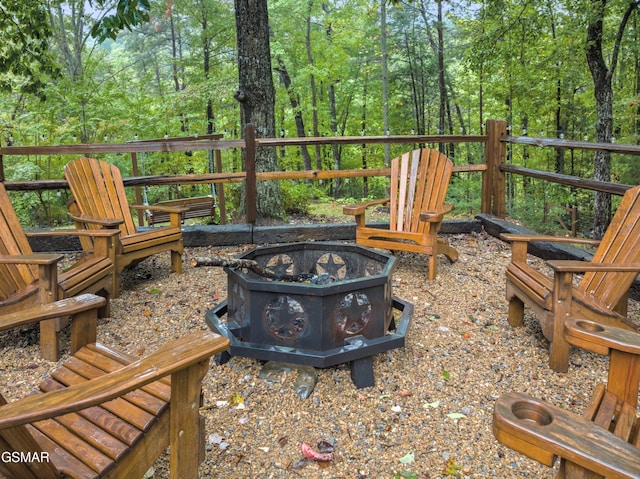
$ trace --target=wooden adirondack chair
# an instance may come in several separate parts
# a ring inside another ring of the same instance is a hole
[[[125,267],[136,264],[140,261],[155,254],[167,251],[171,251],[171,263],[172,271],[178,274],[182,272],[182,262],[183,244],[181,228],[181,213],[185,212],[185,208],[158,208],[170,212],[170,226],[154,228],[148,230],[138,231],[131,215],[130,208],[147,210],[155,207],[128,204],[123,181],[120,171],[116,166],[105,161],[87,158],[79,158],[68,163],[64,169],[64,174],[74,197],[74,204],[70,205],[70,213],[78,229],[120,228],[120,234],[115,251],[117,274],[121,273]],[[91,243],[84,242],[82,248],[91,249]],[[119,290],[116,274],[116,282],[114,287],[116,294]]]
[[[23,311],[8,318],[23,322],[47,319],[56,315],[76,311],[72,324],[72,342],[76,347],[75,353],[43,382],[36,393],[8,404],[0,395],[0,452],[5,459],[0,462],[0,478],[18,479],[89,478],[141,478],[159,456],[170,446],[170,478],[198,478],[198,466],[204,454],[204,422],[199,413],[202,379],[209,368],[210,358],[228,347],[229,340],[211,332],[201,332],[171,342],[141,360],[95,342],[96,301],[103,303],[104,299],[91,295],[84,295],[44,306],[37,310]],[[6,318],[0,316],[0,325]],[[14,457],[18,460],[5,460]]]
[[[640,478],[640,422],[636,416],[640,376],[640,335],[621,328],[581,319],[570,318],[564,322],[566,339],[570,344],[604,355],[610,355],[609,370],[607,385],[599,383],[583,415],[575,414],[522,393],[508,393],[497,400],[494,407],[493,432],[498,441],[512,449],[552,468],[557,457],[561,458],[557,479]]]
[[[356,242],[361,245],[385,249],[421,253],[431,255],[429,262],[429,280],[435,279],[437,272],[437,256],[442,253],[452,262],[458,261],[458,253],[446,240],[438,235],[444,215],[454,209],[453,205],[444,204],[454,164],[444,155],[436,150],[426,149],[416,149],[392,160],[391,165],[391,183],[390,198],[366,202],[358,205],[351,205],[343,207],[343,214],[355,215],[356,229]],[[366,226],[365,216],[367,208],[387,204],[390,209],[390,222],[388,230]]]
[[[27,237],[12,206],[4,185],[0,182],[0,314],[5,314],[21,310],[39,304],[43,304],[84,293],[92,293],[104,296],[107,300],[100,314],[104,317],[109,316],[109,299],[113,292],[114,258],[109,256],[118,231],[98,230],[90,232],[80,232],[73,230],[59,230],[47,232],[29,233],[34,236],[87,235],[93,238],[95,245],[92,254],[86,255],[64,272],[58,273],[58,262],[63,258],[63,254],[34,254]],[[53,361],[58,361],[59,351],[58,331],[65,325],[61,320],[40,321],[40,350],[43,358]]]
[[[509,302],[508,320],[513,327],[523,325],[524,304],[532,308],[541,324],[543,334],[550,342],[550,367],[557,372],[567,372],[569,362],[569,346],[562,334],[564,321],[569,315],[584,318],[633,330],[637,329],[626,317],[628,291],[640,271],[640,186],[627,190],[601,242],[585,239],[539,236],[502,234],[501,238],[512,243],[512,258],[506,272],[506,297]],[[586,244],[590,243],[599,244],[591,262],[554,260],[546,262],[553,271],[553,279],[527,264],[527,244],[535,241],[575,242]],[[578,286],[573,287],[574,273],[584,273]]]

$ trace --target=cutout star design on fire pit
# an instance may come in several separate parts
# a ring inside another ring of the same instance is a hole
[[[286,276],[295,274],[295,266],[293,260],[289,255],[285,254],[280,254],[272,257],[269,260],[266,264],[266,269],[274,274],[276,277],[281,278]]]
[[[369,261],[366,266],[365,269],[365,276],[374,276],[380,274],[382,270],[382,266],[378,263],[373,261]]]
[[[239,284],[234,284],[231,291],[230,302],[232,307],[229,315],[231,319],[241,324],[242,324],[246,317],[245,302],[245,290],[238,285]]]
[[[336,279],[341,280],[346,278],[347,268],[343,258],[333,253],[326,253],[319,258],[316,264],[316,271],[318,275],[325,273]]]
[[[367,296],[362,293],[349,293],[342,300],[336,315],[336,325],[339,332],[344,337],[361,333],[367,325],[371,317],[371,313],[372,309],[371,304]]]
[[[267,305],[264,310],[264,319],[269,331],[275,336],[281,339],[290,340],[296,339],[304,332],[307,327],[307,316],[301,304],[294,299],[287,296],[278,296]]]

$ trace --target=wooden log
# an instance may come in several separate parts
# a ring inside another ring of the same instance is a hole
[[[279,281],[298,282],[308,281],[311,278],[309,274],[302,274],[292,275],[285,273],[281,274],[277,274],[260,266],[256,261],[247,259],[235,258],[209,257],[194,257],[189,261],[192,267],[211,266],[224,267],[238,269],[247,269],[265,278]]]

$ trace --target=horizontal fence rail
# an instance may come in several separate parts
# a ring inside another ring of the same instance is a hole
[[[543,138],[539,138],[524,136],[505,136],[500,140],[507,143],[536,146],[539,147],[550,147],[568,149],[575,149],[587,151],[608,151],[614,153],[620,153],[636,155],[640,155],[640,145],[590,142],[567,140],[563,139]]]

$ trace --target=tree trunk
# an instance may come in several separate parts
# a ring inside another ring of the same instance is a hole
[[[415,125],[415,131],[417,135],[425,135],[426,131],[425,112],[426,114],[425,102],[423,69],[414,65],[414,57],[416,57],[416,63],[420,64],[416,54],[410,47],[408,35],[405,30],[404,37],[405,47],[411,85]]]
[[[317,89],[315,80],[315,76],[312,71],[309,76],[312,101],[312,119],[313,137],[320,137],[319,128],[318,110]],[[306,21],[306,35],[305,40],[307,55],[307,61],[310,66],[314,66],[314,59],[312,54],[311,41],[311,20],[313,1],[311,0],[308,2],[309,8],[309,12]],[[320,145],[315,145],[315,161],[317,170],[322,170],[322,158]]]
[[[438,74],[439,90],[439,119],[438,134],[445,134],[445,117],[447,93],[446,88],[445,77],[444,54],[443,24],[442,13],[442,1],[437,2],[438,6],[437,39],[438,37],[437,48]]]
[[[275,94],[271,66],[267,0],[234,0],[235,8],[239,82],[235,97],[240,102],[240,113],[243,135],[247,124],[253,124],[258,138],[275,138]],[[272,181],[262,181],[257,183],[257,211],[259,220],[266,220],[283,217],[282,203],[279,183]],[[256,154],[256,171],[277,171],[277,161],[275,147],[259,147]]]
[[[363,87],[363,100],[361,120],[361,131],[365,133],[367,126],[367,103],[366,99],[368,98],[367,91],[368,82],[367,79],[367,75],[365,72],[365,79]],[[363,170],[366,170],[368,168],[367,161],[367,147],[366,143],[362,144],[361,151],[361,165]],[[368,198],[369,194],[368,185],[368,176],[363,176],[363,189],[362,198]]]
[[[294,112],[295,123],[298,137],[302,138],[306,136],[302,114],[299,105],[298,97],[293,90],[291,85],[292,83],[291,78],[285,65],[281,58],[278,57],[278,68],[275,69],[278,73],[281,81],[287,91],[289,98],[291,107]],[[311,170],[311,159],[306,145],[301,145],[300,149],[305,171]]]
[[[587,28],[586,51],[587,62],[593,78],[596,104],[596,141],[606,143],[611,141],[613,129],[613,98],[612,79],[616,66],[624,30],[631,14],[635,11],[640,3],[639,0],[630,3],[621,20],[611,55],[611,66],[607,66],[603,52],[603,42],[604,22],[607,0],[592,0],[591,16]],[[594,199],[594,215],[593,234],[595,238],[602,238],[609,224],[611,217],[611,201],[610,194],[596,191]],[[611,171],[610,162],[611,156],[609,152],[597,151],[594,156],[594,179],[602,181],[611,181]]]
[[[335,87],[335,83],[333,80],[328,87],[328,98],[329,104],[330,124],[333,136],[339,136],[338,127],[336,102]],[[337,170],[340,169],[340,152],[339,147],[335,142],[332,146],[333,168]],[[333,196],[336,198],[341,184],[339,178],[334,178],[332,184]]]
[[[386,13],[386,0],[381,0],[380,5],[381,27],[381,65],[382,87],[382,99],[383,119],[384,135],[389,135],[390,133],[388,98],[388,63]],[[390,145],[386,142],[384,145],[384,161],[385,166],[390,166]]]
[[[85,51],[87,37],[85,33],[85,6],[84,2],[76,1],[71,1],[66,5],[67,11],[64,5],[56,3],[48,3],[50,26],[54,40],[64,60],[64,66],[71,82],[74,83],[83,77],[84,72],[83,53],[89,55],[92,49]]]

